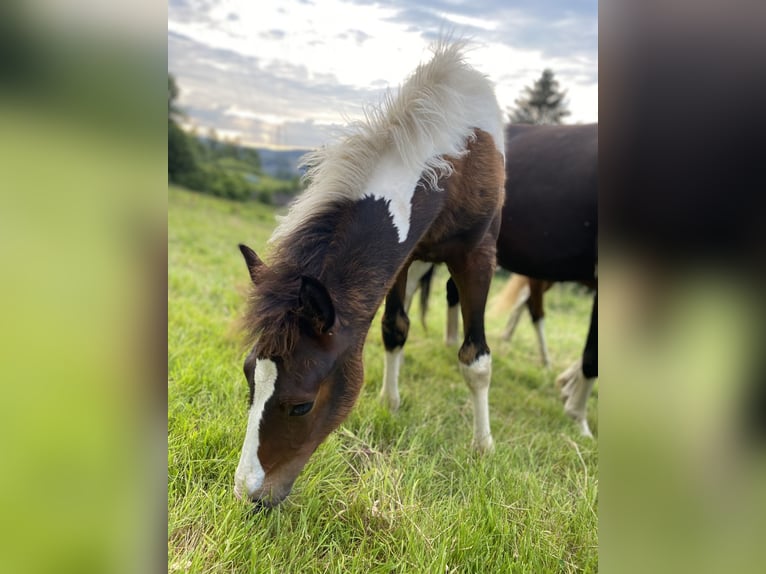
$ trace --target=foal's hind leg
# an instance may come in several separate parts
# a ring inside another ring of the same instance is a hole
[[[420,286],[420,280],[434,267],[433,263],[416,260],[411,263],[407,272],[407,277],[404,302],[404,310],[407,315],[409,315],[412,302],[415,293]]]
[[[400,399],[398,387],[398,378],[403,359],[403,347],[406,341],[409,329],[409,319],[405,308],[407,296],[408,270],[406,266],[400,273],[386,298],[384,313],[382,320],[382,334],[385,350],[385,358],[383,376],[383,384],[380,395],[385,404],[393,411],[397,410],[400,404]]]
[[[509,280],[510,283],[523,284],[519,289],[510,314],[506,327],[501,337],[505,341],[510,341],[515,331],[524,308],[530,296],[529,278],[515,273]],[[510,284],[507,288],[513,288]]]
[[[550,362],[548,350],[544,332],[544,316],[545,316],[543,303],[544,291],[551,285],[536,279],[530,279],[530,295],[527,304],[536,332],[543,366],[547,368],[550,367]]]
[[[448,262],[448,266],[458,288],[464,327],[464,341],[458,353],[461,371],[472,394],[474,415],[473,447],[484,452],[493,450],[493,441],[490,428],[488,400],[492,366],[490,350],[485,339],[484,316],[487,296],[494,269],[495,252],[494,241],[486,241],[471,252],[463,254]]]
[[[445,344],[448,346],[453,346],[457,344],[457,339],[459,316],[459,295],[457,287],[451,276],[446,284],[447,298],[447,323],[445,335]]]

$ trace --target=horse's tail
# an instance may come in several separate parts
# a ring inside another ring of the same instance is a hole
[[[434,275],[435,265],[432,265],[426,273],[419,279],[420,299],[420,319],[424,330],[427,330],[426,319],[429,301],[432,280]]]
[[[529,285],[530,281],[529,277],[514,273],[508,281],[502,291],[494,297],[491,307],[493,314],[502,314],[508,311],[527,299],[530,292]]]

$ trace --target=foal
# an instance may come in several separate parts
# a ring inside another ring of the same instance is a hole
[[[460,44],[439,44],[431,61],[417,68],[395,97],[389,97],[379,109],[368,111],[366,121],[353,125],[339,141],[307,156],[309,187],[293,206],[270,240],[273,246],[268,267],[249,247],[241,246],[254,286],[245,319],[253,345],[243,367],[250,387],[250,409],[244,445],[235,476],[235,494],[267,507],[277,504],[288,495],[295,480],[314,450],[346,417],[358,397],[363,380],[362,347],[376,311],[388,291],[387,307],[404,299],[407,271],[412,259],[446,262],[461,291],[466,335],[458,356],[475,404],[474,444],[481,449],[491,448],[487,398],[492,364],[484,333],[484,306],[495,263],[495,249],[504,194],[504,153],[502,115],[488,79],[465,63]],[[387,328],[391,342],[406,337],[407,317],[396,313]]]

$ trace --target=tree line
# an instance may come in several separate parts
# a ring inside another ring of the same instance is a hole
[[[202,138],[194,130],[187,132],[179,125],[185,115],[178,105],[179,88],[173,76],[168,73],[168,181],[192,190],[230,199],[243,200],[256,199],[265,203],[273,203],[277,195],[293,196],[302,188],[298,177],[287,180],[276,180],[264,175],[260,157],[256,149],[241,145],[238,141],[219,137],[213,128]]]

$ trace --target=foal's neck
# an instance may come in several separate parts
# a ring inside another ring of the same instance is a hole
[[[415,247],[438,213],[443,202],[440,191],[427,193],[419,187],[413,195],[406,238],[402,241],[400,231],[396,226],[388,203],[385,199],[368,196],[343,206],[337,218],[336,235],[324,256],[321,280],[333,295],[336,304],[350,323],[367,330],[382,301]]]

